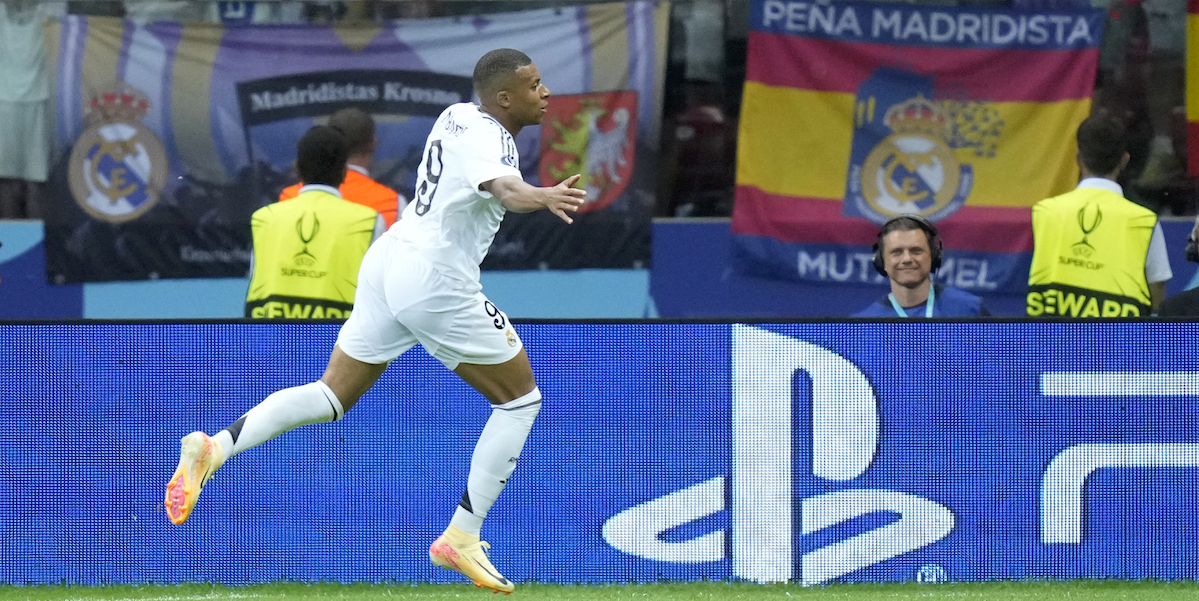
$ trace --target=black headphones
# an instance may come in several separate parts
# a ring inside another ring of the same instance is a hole
[[[873,246],[873,266],[880,275],[887,276],[884,259],[882,255],[882,240],[886,233],[891,233],[887,228],[899,220],[906,220],[915,224],[925,233],[929,243],[931,256],[931,272],[935,272],[942,265],[943,249],[943,243],[935,226],[924,217],[914,214],[903,214],[894,217],[884,223]]]

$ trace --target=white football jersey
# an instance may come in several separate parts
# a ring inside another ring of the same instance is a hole
[[[445,275],[473,287],[479,287],[480,265],[499,228],[506,210],[492,194],[480,188],[480,184],[508,175],[521,177],[517,149],[513,137],[499,122],[472,103],[458,103],[447,108],[436,121],[427,140],[420,166],[414,196],[388,234],[396,236],[415,248]]]

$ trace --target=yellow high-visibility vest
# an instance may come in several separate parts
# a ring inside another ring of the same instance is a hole
[[[255,318],[291,318],[296,319],[347,318],[352,310],[360,264],[372,240],[378,213],[372,209],[346,201],[337,196],[321,190],[310,190],[285,203],[273,203],[254,212],[251,223],[254,249],[254,267],[245,307],[245,316]]]
[[[1085,187],[1037,203],[1032,209],[1032,223],[1035,243],[1026,302],[1027,314],[1032,316],[1099,317],[1145,316],[1151,313],[1151,297],[1145,273],[1145,264],[1157,217],[1153,211],[1140,206],[1109,190]]]

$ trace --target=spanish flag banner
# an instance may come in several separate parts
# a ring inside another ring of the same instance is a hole
[[[898,214],[917,213],[936,223],[946,244],[946,261],[935,277],[941,283],[990,293],[1024,291],[1032,246],[1029,207],[1041,199],[1068,191],[1077,183],[1074,132],[1089,113],[1103,20],[1102,11],[1086,9],[1039,11],[869,3],[756,0],[752,6],[747,69],[739,134],[733,231],[736,264],[747,274],[788,279],[868,284],[886,281],[869,266],[879,225]]]

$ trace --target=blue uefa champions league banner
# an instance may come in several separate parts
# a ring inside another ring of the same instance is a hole
[[[741,325],[716,323],[518,324],[547,399],[514,478],[483,526],[495,564],[515,581],[592,582],[713,579],[804,582],[1088,578],[1199,578],[1199,516],[1195,511],[1199,464],[1197,323],[852,322]],[[432,568],[425,549],[448,522],[464,485],[472,446],[489,412],[485,401],[419,349],[400,358],[343,422],[303,428],[233,458],[209,483],[189,523],[173,527],[160,509],[163,486],[176,465],[178,437],[194,429],[217,431],[276,388],[308,382],[321,372],[338,327],[331,324],[144,324],[0,325],[0,359],[9,374],[0,393],[0,431],[8,466],[0,475],[0,575],[6,583],[213,581],[234,584],[268,581],[457,581],[459,576]]]

